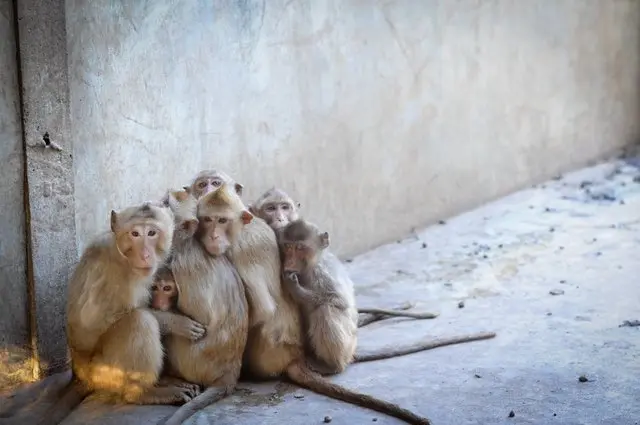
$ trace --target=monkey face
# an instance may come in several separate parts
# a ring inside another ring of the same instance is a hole
[[[152,285],[151,290],[152,295],[151,306],[153,308],[162,311],[168,311],[174,307],[177,300],[177,287],[174,281],[162,279],[157,281]]]
[[[149,223],[141,223],[132,225],[127,228],[117,232],[116,241],[117,247],[120,253],[125,256],[130,265],[139,272],[145,275],[149,275],[153,273],[161,261],[161,254],[164,250],[164,235],[161,229],[153,224]]]
[[[220,214],[214,214],[201,217],[203,231],[202,234],[201,241],[205,249],[210,255],[217,256],[224,255],[231,245],[231,241],[234,228],[233,218],[229,216]]]
[[[281,202],[271,202],[264,204],[260,210],[261,211],[260,216],[262,218],[275,230],[283,228],[291,222],[298,219],[298,214],[296,209],[291,202],[287,201]]]
[[[239,197],[243,192],[243,185],[239,183],[235,183],[229,176],[219,172],[212,171],[212,172],[205,174],[201,174],[194,182],[191,188],[197,199],[211,192],[219,189],[224,184],[233,185],[234,188]]]

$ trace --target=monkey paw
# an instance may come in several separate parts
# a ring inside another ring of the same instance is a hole
[[[206,332],[206,328],[201,324],[184,316],[183,316],[178,319],[178,322],[174,325],[173,329],[173,333],[191,340],[196,341],[200,339],[205,336]]]

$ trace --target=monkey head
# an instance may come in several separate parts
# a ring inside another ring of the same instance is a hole
[[[305,272],[316,265],[323,250],[329,246],[329,236],[328,232],[320,232],[316,226],[302,219],[299,219],[290,223],[278,233],[278,238],[283,264],[282,269],[284,275],[301,274]]]
[[[243,226],[251,222],[254,217],[244,205],[236,191],[230,188],[227,184],[223,183],[218,190],[205,195],[198,201],[197,216],[200,223],[199,239],[206,251],[211,255],[218,256],[224,254],[236,240]]]
[[[197,208],[197,200],[193,194],[190,187],[185,186],[182,190],[169,190],[162,200],[163,204],[169,207],[174,215],[175,228],[174,233],[174,238],[178,240],[184,240],[193,237],[198,229]]]
[[[161,311],[169,311],[177,305],[178,289],[172,272],[168,269],[163,267],[157,271],[154,277],[154,282],[151,288],[151,307]]]
[[[296,204],[283,190],[273,187],[266,192],[251,205],[250,211],[256,216],[264,220],[272,229],[277,230],[282,228],[293,221],[298,220],[299,216],[298,209],[300,206],[299,202]]]
[[[232,178],[225,173],[217,170],[203,170],[195,177],[190,187],[192,192],[197,199],[211,192],[219,189],[224,184],[234,187],[238,196],[242,196],[243,190],[243,185],[234,181]]]
[[[172,245],[174,225],[174,216],[170,209],[163,207],[159,207],[150,203],[144,204],[127,208],[119,212],[111,210],[111,230],[115,237],[115,246],[120,256],[124,258],[134,271],[145,276],[152,275],[168,256]]]

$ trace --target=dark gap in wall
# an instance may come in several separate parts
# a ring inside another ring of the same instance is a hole
[[[23,202],[25,217],[25,238],[26,260],[26,274],[27,292],[29,303],[27,307],[29,333],[32,362],[32,371],[34,379],[39,379],[41,375],[37,333],[36,299],[35,288],[35,284],[33,272],[32,245],[31,222],[30,212],[27,152],[27,144],[24,120],[24,93],[22,69],[22,65],[20,51],[20,41],[18,7],[18,0],[12,0],[13,12],[13,17],[16,58],[17,78],[19,97],[19,109],[23,147],[22,151],[23,157]]]

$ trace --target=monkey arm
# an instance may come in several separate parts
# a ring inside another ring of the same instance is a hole
[[[152,309],[150,310],[158,322],[162,335],[171,334],[184,337],[194,341],[201,339],[206,334],[206,328],[201,324],[184,315],[168,311],[163,311]]]
[[[287,290],[291,296],[295,299],[297,303],[302,304],[305,308],[309,308],[313,309],[322,304],[322,298],[312,291],[304,287],[300,284],[298,275],[293,273],[285,275],[283,280]]]

